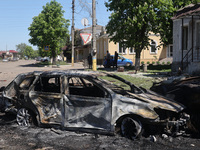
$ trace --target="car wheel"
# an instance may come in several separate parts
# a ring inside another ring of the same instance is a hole
[[[127,68],[128,66],[132,66],[131,65],[130,63],[126,63]]]
[[[16,118],[17,122],[20,126],[24,126],[29,127],[32,123],[32,117],[29,111],[29,110],[26,109],[26,108],[22,108],[18,110],[20,111],[17,112],[17,117]]]
[[[140,121],[132,118],[131,117],[127,117],[123,119],[121,125],[121,132],[122,136],[126,137],[127,138],[132,139],[132,140],[140,136],[142,132],[142,125]]]

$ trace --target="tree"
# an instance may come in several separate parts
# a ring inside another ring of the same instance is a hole
[[[27,46],[27,44],[23,43],[16,45],[16,52],[17,50],[20,54],[23,59],[25,55],[24,56],[24,52]]]
[[[48,56],[53,57],[53,64],[57,63],[56,62],[56,57],[60,52],[62,44],[60,44],[61,40],[62,40],[69,35],[68,27],[69,25],[69,20],[64,19],[63,16],[64,11],[62,9],[62,5],[54,0],[49,3],[47,3],[45,7],[44,5],[41,13],[37,16],[33,18],[33,21],[31,25],[28,29],[30,31],[29,35],[32,37],[29,40],[30,43],[39,47],[39,53],[43,56]],[[43,52],[43,47],[47,45],[51,46],[50,47],[50,51],[48,52]]]
[[[28,57],[29,58],[34,58],[35,57],[35,53],[32,47],[30,46],[26,46],[24,53],[24,55]]]
[[[136,53],[135,66],[136,71],[139,70],[140,62],[140,57],[142,49],[148,48],[150,39],[148,35],[151,31],[155,33],[159,33],[161,36],[161,41],[165,44],[172,42],[172,23],[171,18],[176,10],[182,6],[191,2],[192,1],[185,0],[179,1],[181,0],[159,0],[155,1],[149,0],[136,0],[132,1],[120,0],[109,0],[105,4],[109,11],[113,12],[110,17],[110,20],[106,26],[107,32],[110,36],[112,41],[121,43],[120,44],[124,47],[134,48]],[[178,5],[175,7],[173,6]]]

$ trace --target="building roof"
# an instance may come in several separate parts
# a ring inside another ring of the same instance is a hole
[[[13,50],[9,50],[9,53],[19,53],[17,51]]]
[[[80,29],[79,31],[83,33],[87,32],[85,33],[87,33],[91,32],[89,33],[92,33],[92,27],[88,27],[86,28]],[[96,31],[97,33],[101,32],[101,31],[104,26],[96,25]]]
[[[188,16],[200,16],[200,3],[196,4],[191,4],[184,7],[178,10],[176,14],[172,17],[173,20],[182,18]]]

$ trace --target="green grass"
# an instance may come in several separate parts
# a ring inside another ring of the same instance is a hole
[[[155,80],[151,78],[134,77],[133,77],[129,75],[125,75],[117,73],[113,73],[124,79],[130,82],[139,87],[142,87],[146,89],[150,89],[150,88],[153,84],[153,83]],[[104,76],[105,77],[101,77],[101,78],[109,81],[127,90],[131,90],[129,88],[129,86],[128,86],[122,82],[118,80],[114,79],[110,77]]]
[[[39,62],[34,65],[39,66],[45,66],[52,65],[52,63],[50,62]],[[56,62],[56,65],[67,65],[69,64],[63,61],[60,62]]]
[[[147,70],[147,73],[151,73],[162,72],[171,72],[171,69],[163,69],[161,70]]]

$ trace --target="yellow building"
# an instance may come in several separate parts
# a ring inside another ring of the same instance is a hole
[[[107,34],[104,33],[104,34],[101,33],[99,37],[97,39],[97,57],[98,63],[100,63],[101,64],[103,60],[106,55],[107,50],[109,51],[111,55],[115,55],[114,54],[116,50],[119,54],[119,55],[123,55],[124,57],[129,59],[133,61],[134,64],[135,62],[135,52],[134,48],[123,48],[120,43],[116,43],[116,44],[112,41],[110,39]],[[148,62],[150,63],[159,61],[168,57],[172,57],[172,48],[171,44],[169,47],[163,47],[163,46],[160,41],[160,36],[152,33],[151,34],[150,32],[149,37],[151,40],[149,41],[151,46],[147,49],[142,50],[141,55],[141,62],[147,63]],[[169,58],[168,60],[170,60]]]
[[[134,48],[123,48],[120,43],[116,43],[116,44],[110,40],[109,36],[106,33],[103,27],[102,26],[102,30],[99,34],[97,38],[96,45],[97,43],[97,64],[102,66],[104,58],[105,57],[107,53],[107,49],[109,51],[111,55],[115,55],[114,54],[116,50],[119,54],[119,55],[123,55],[124,57],[129,59],[133,61],[134,64],[135,62],[135,52]],[[173,49],[172,45],[165,47],[164,48],[160,41],[160,36],[159,34],[149,33],[150,43],[150,45],[148,49],[146,49],[142,50],[141,54],[141,58],[140,61],[145,63],[149,62],[150,63],[160,61],[161,61],[162,63],[163,59],[169,58],[164,62],[170,61],[171,63],[172,59],[172,53]],[[91,52],[91,42],[78,48],[76,48],[76,58],[87,59],[88,54]],[[79,57],[81,53],[83,57]],[[78,59],[77,59],[77,61],[82,61]]]

